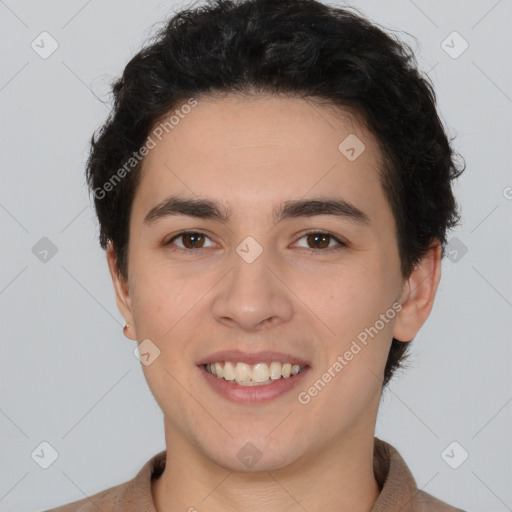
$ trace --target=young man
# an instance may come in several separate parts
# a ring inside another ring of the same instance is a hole
[[[230,2],[222,0],[173,17],[152,44],[133,58],[114,87],[115,103],[112,115],[93,142],[87,170],[119,309],[126,321],[125,336],[138,342],[145,379],[164,414],[166,450],[152,457],[133,480],[54,511],[276,511],[459,511],[418,489],[403,459],[393,447],[373,436],[381,393],[403,358],[406,349],[430,313],[436,293],[446,232],[458,219],[450,182],[458,173],[451,148],[436,111],[434,91],[416,69],[411,51],[361,17],[311,0]]]

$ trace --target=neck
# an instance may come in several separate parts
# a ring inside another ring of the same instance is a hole
[[[200,454],[176,432],[172,432],[172,436],[167,436],[167,465],[159,479],[153,482],[153,496],[157,512],[198,511],[206,509],[210,512],[230,512],[234,511],[255,512],[265,511],[278,512],[291,511],[325,512],[332,511],[370,512],[379,494],[379,487],[373,472],[373,461],[374,431],[360,431],[355,434],[346,436],[328,447],[279,470],[246,473],[231,471],[216,464]],[[166,428],[166,435],[171,429]]]

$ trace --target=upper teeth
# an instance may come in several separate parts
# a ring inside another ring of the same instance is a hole
[[[291,363],[272,362],[269,364],[263,362],[252,365],[240,362],[235,363],[227,361],[223,363],[219,362],[206,364],[206,370],[220,378],[238,383],[244,385],[267,384],[282,377],[287,378],[300,372],[304,368],[297,364],[292,365]]]

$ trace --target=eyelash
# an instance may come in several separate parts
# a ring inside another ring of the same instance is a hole
[[[338,243],[338,246],[321,249],[310,249],[304,248],[311,254],[320,252],[329,253],[341,250],[347,247],[349,245],[340,239],[332,233],[323,231],[314,230],[303,233],[299,240],[309,235],[315,234],[322,235],[329,237]],[[206,234],[200,231],[189,230],[187,231],[183,231],[175,235],[170,239],[164,243],[164,246],[170,246],[174,240],[188,234],[203,235],[207,238],[209,238]],[[176,247],[171,250],[175,251],[193,254],[204,249],[209,249],[203,247],[190,249],[178,247]]]

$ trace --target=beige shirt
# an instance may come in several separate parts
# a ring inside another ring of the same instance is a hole
[[[405,462],[396,449],[389,444],[375,437],[374,452],[374,473],[380,489],[380,493],[373,507],[370,512],[465,512],[460,509],[455,508],[418,489],[414,479]],[[166,451],[162,451],[151,458],[140,470],[134,479],[98,493],[89,497],[45,512],[156,512],[152,497],[151,480],[159,477],[165,468],[166,456]]]

